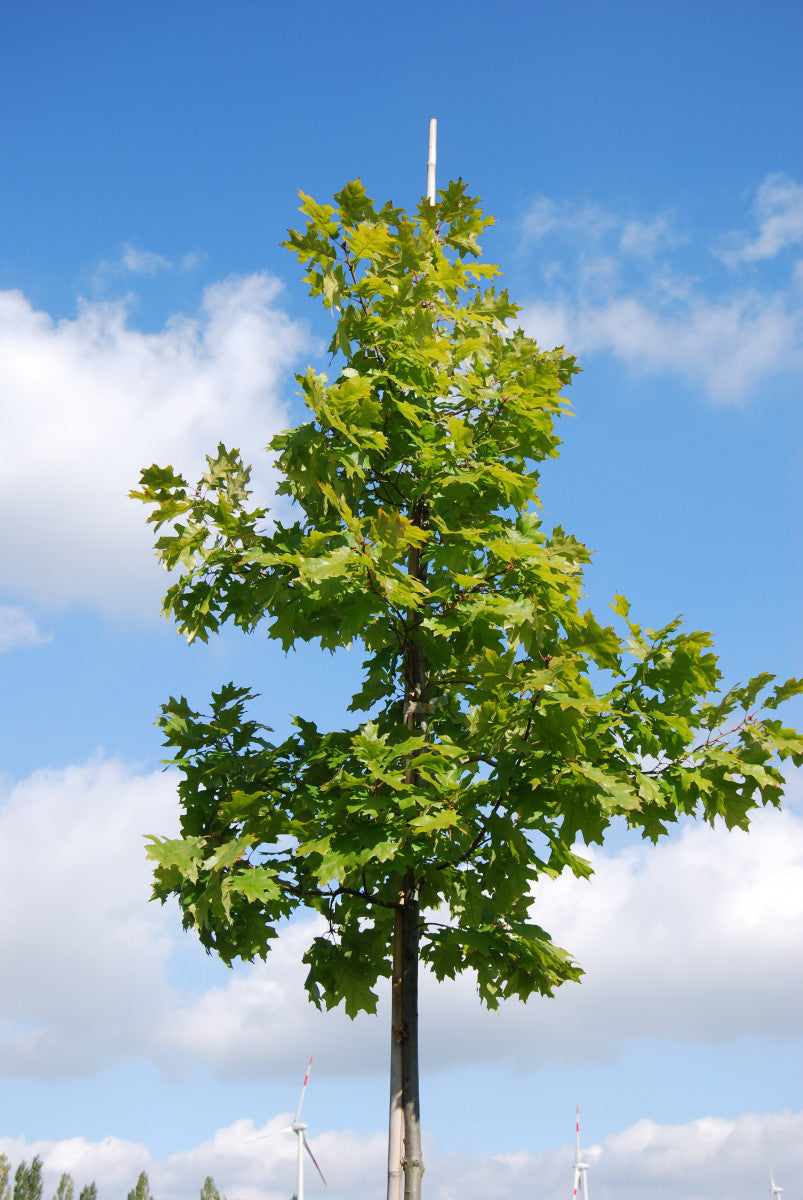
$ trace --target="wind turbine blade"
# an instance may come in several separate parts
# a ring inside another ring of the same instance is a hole
[[[295,1115],[294,1121],[298,1122],[309,1078],[313,1056],[311,1056],[308,1063],[301,1091],[297,1109]]]
[[[315,1157],[303,1132],[301,1134],[304,1145],[324,1184],[328,1186],[327,1182]]]
[[[578,1192],[578,1187],[580,1175],[579,1169],[575,1168],[574,1174],[573,1193],[573,1197],[576,1199]]]

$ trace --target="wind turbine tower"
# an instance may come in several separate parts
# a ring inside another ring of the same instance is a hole
[[[590,1165],[581,1160],[580,1143],[579,1104],[576,1108],[576,1139],[574,1169],[574,1177],[573,1200],[577,1200],[579,1190],[582,1186],[582,1196],[583,1200],[588,1200],[588,1192],[587,1173]]]
[[[286,1131],[296,1133],[297,1141],[297,1179],[296,1192],[297,1200],[304,1200],[304,1151],[306,1150],[325,1185],[326,1181],[319,1165],[312,1152],[305,1135],[307,1125],[299,1119],[310,1074],[312,1059],[311,1055],[307,1068],[302,1087],[298,1105],[293,1121]]]

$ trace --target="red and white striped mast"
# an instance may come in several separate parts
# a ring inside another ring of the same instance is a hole
[[[579,1105],[576,1105],[576,1127],[575,1150],[573,1200],[577,1200],[578,1190],[582,1180],[582,1194],[583,1200],[588,1200],[588,1194],[587,1173],[590,1165],[581,1160],[580,1147],[580,1138]]]

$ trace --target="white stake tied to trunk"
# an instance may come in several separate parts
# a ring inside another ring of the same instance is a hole
[[[771,1200],[775,1200],[780,1197],[783,1191],[783,1188],[775,1184],[773,1176],[772,1163],[771,1156],[769,1160],[770,1182],[770,1187],[769,1189]]]
[[[427,198],[431,205],[436,203],[436,153],[437,131],[437,119],[431,118],[429,124],[429,137],[428,152],[427,175]]]
[[[590,1165],[581,1161],[580,1150],[580,1135],[579,1112],[579,1104],[576,1108],[576,1139],[574,1169],[574,1175],[573,1198],[577,1200],[578,1192],[581,1182],[582,1184],[582,1194],[583,1200],[588,1200],[588,1194],[587,1173]]]
[[[311,1055],[307,1068],[302,1087],[297,1109],[292,1124],[283,1131],[295,1133],[297,1137],[297,1179],[296,1192],[297,1200],[304,1200],[303,1170],[304,1166],[304,1151],[306,1150],[325,1185],[326,1181],[319,1165],[312,1152],[305,1135],[307,1125],[299,1119],[309,1078],[313,1059]]]

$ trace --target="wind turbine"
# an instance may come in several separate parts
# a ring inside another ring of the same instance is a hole
[[[775,1200],[776,1197],[780,1198],[783,1188],[775,1184],[772,1168],[772,1161],[770,1156],[769,1160],[770,1182],[770,1186],[769,1190],[772,1200]]]
[[[311,1056],[307,1067],[295,1116],[290,1126],[285,1128],[285,1132],[294,1132],[297,1137],[297,1179],[296,1194],[297,1200],[304,1200],[303,1168],[304,1162],[304,1150],[306,1150],[326,1186],[326,1181],[306,1139],[305,1132],[307,1125],[299,1119],[309,1078],[313,1057]]]
[[[580,1136],[579,1113],[579,1104],[576,1108],[576,1140],[574,1170],[574,1176],[573,1199],[577,1200],[579,1184],[582,1180],[582,1192],[583,1200],[588,1200],[588,1194],[587,1173],[590,1165],[580,1160]]]

